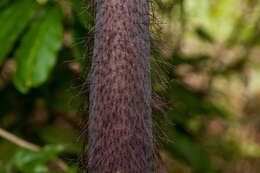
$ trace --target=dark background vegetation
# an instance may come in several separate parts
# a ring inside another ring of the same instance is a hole
[[[154,38],[159,37],[163,43],[153,42],[152,71],[154,93],[153,109],[154,125],[157,131],[162,130],[157,137],[159,142],[159,149],[168,173],[260,173],[260,167],[260,23],[260,0],[155,0],[152,4],[155,9],[154,15],[159,19],[154,19],[151,28]],[[76,173],[78,169],[77,159],[81,150],[82,142],[79,138],[81,124],[87,119],[87,112],[82,105],[87,99],[88,91],[87,87],[82,87],[83,79],[88,78],[89,67],[91,58],[94,14],[91,1],[71,0],[0,0],[0,173],[36,173],[57,172]],[[12,136],[16,135],[19,139]]]

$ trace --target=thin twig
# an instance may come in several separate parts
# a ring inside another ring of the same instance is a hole
[[[39,151],[41,148],[40,146],[33,144],[18,137],[5,130],[1,128],[0,129],[0,136],[9,141],[21,147],[31,150],[35,151]],[[59,167],[64,171],[67,171],[69,167],[67,167],[69,166],[60,159],[56,157],[55,156],[54,160]]]

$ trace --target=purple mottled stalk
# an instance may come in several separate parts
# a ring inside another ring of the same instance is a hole
[[[151,90],[150,67],[150,62],[149,58],[150,54],[149,17],[149,0],[97,0],[97,7],[95,40],[93,60],[91,71],[90,106],[89,127],[88,125],[89,135],[88,168],[89,173],[149,173],[153,172],[153,145],[151,107]]]

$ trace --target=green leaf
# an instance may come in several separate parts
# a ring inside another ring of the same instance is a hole
[[[201,40],[206,41],[210,43],[214,43],[214,40],[212,36],[205,30],[203,30],[205,29],[201,27],[197,27],[195,30],[195,32],[199,37]]]
[[[178,132],[172,129],[168,129],[169,138],[174,139],[173,143],[165,143],[165,148],[169,151],[172,156],[184,162],[192,168],[194,172],[203,173],[208,173],[215,172],[215,169],[211,162],[210,158],[208,154],[203,148],[204,147],[197,143],[192,138],[187,135]]]
[[[36,6],[36,5],[35,1],[29,0],[24,1],[20,0],[16,0],[16,1],[6,8],[0,11],[0,26],[1,30],[0,35],[0,48],[1,46],[0,53],[0,66],[3,61],[6,55],[10,52],[13,47],[14,44],[18,37],[25,28],[29,21]]]
[[[6,5],[9,1],[10,0],[1,0],[0,3],[0,8],[1,8]]]
[[[57,7],[53,7],[48,10],[44,10],[42,15],[33,23],[30,29],[26,34],[22,40],[21,45],[15,53],[15,57],[17,61],[17,69],[15,74],[13,78],[13,82],[18,90],[23,93],[27,93],[30,88],[39,86],[46,81],[50,73],[56,62],[58,52],[61,48],[62,44],[62,18],[60,9]]]
[[[48,171],[48,169],[46,165],[46,162],[50,160],[54,157],[60,152],[64,149],[64,147],[60,145],[48,145],[41,150],[39,151],[33,151],[26,149],[22,148],[16,152],[16,153],[13,159],[14,164],[15,168],[23,173],[47,173]]]
[[[207,55],[192,56],[192,57],[181,55],[183,54],[174,54],[172,58],[170,59],[169,60],[170,63],[175,66],[183,64],[186,64],[196,66],[201,65],[199,64],[206,62],[204,61],[208,61],[211,57]]]
[[[78,168],[75,164],[73,167],[72,165],[66,173],[77,173],[78,172]]]
[[[174,114],[180,114],[176,117],[185,118],[183,117],[188,118],[187,115],[193,116],[194,115],[203,115],[207,116],[214,115],[219,116],[225,118],[229,118],[229,114],[227,110],[224,109],[224,108],[217,105],[213,102],[199,93],[194,92],[190,90],[184,86],[179,82],[173,80],[172,82],[171,80],[171,86],[169,87],[168,94],[168,98],[175,101],[175,109],[171,111]]]

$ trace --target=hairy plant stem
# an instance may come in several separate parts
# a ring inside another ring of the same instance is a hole
[[[149,173],[153,172],[153,138],[152,134],[151,99],[150,58],[149,9],[149,0],[97,0],[97,9],[95,29],[95,36],[94,51],[91,70],[90,103],[88,131],[89,135],[88,166],[88,172],[93,173]]]

